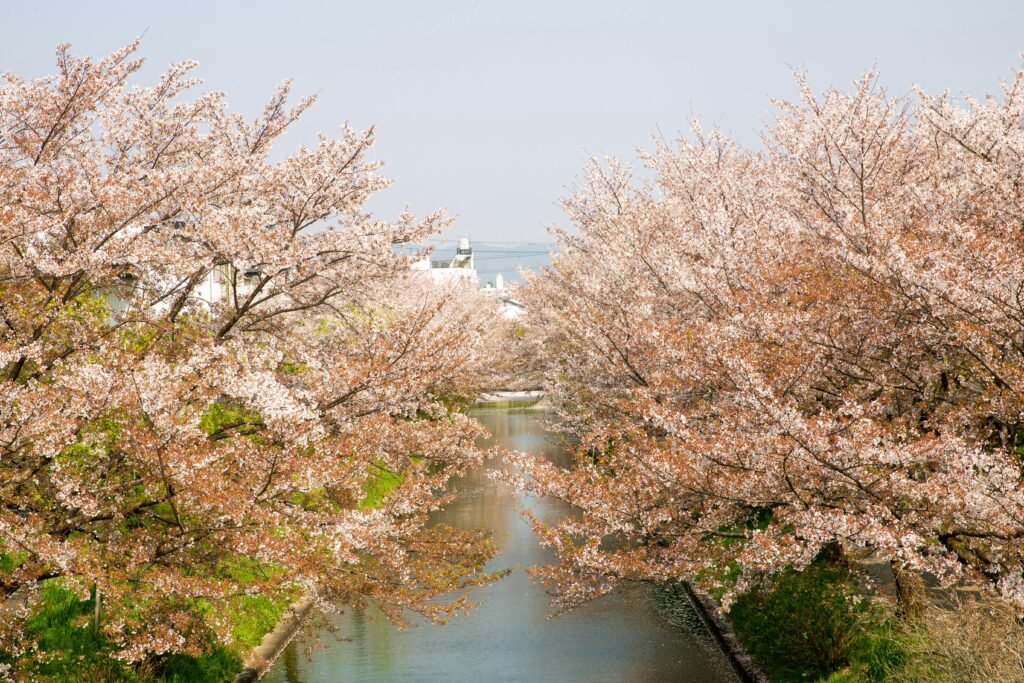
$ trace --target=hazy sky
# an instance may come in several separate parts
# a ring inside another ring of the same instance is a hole
[[[905,92],[912,84],[980,96],[1011,74],[1024,47],[1024,2],[752,2],[530,2],[244,2],[16,2],[0,0],[0,70],[33,77],[54,71],[54,45],[70,41],[78,54],[104,55],[144,32],[145,82],[152,82],[170,61],[198,59],[205,88],[223,90],[236,110],[255,116],[280,80],[294,78],[296,94],[319,93],[319,103],[282,142],[284,147],[313,141],[316,131],[332,132],[345,119],[357,127],[378,126],[377,155],[395,184],[371,204],[380,215],[391,218],[407,203],[419,214],[444,206],[459,219],[453,235],[466,234],[477,240],[548,240],[544,227],[564,222],[558,202],[573,184],[589,154],[614,154],[633,159],[638,146],[648,146],[657,130],[672,138],[695,113],[708,125],[717,124],[743,142],[756,144],[758,127],[772,114],[767,98],[793,96],[790,67],[806,66],[816,87],[846,85],[876,61],[891,92]]]

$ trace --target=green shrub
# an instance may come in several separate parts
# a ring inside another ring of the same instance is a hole
[[[878,682],[888,681],[893,670],[902,666],[907,656],[907,634],[897,619],[892,618],[867,621],[860,636],[851,651],[850,666],[846,678],[837,679],[831,683],[860,683],[864,681]]]
[[[93,597],[83,601],[73,592],[62,587],[56,582],[48,582],[41,591],[41,606],[26,623],[26,632],[37,639],[39,648],[50,655],[45,662],[35,665],[30,673],[31,680],[65,681],[95,681],[126,682],[138,680],[133,669],[110,657],[111,648],[108,642],[96,633],[92,625],[91,617],[94,607]]]
[[[800,571],[788,570],[778,575],[764,585],[740,597],[732,607],[730,618],[740,642],[757,661],[772,680],[779,682],[816,680],[828,677],[848,664],[855,651],[863,646],[862,637],[873,618],[870,606],[862,596],[862,585],[847,567],[819,561]]]
[[[77,594],[61,586],[58,579],[45,584],[40,594],[41,604],[25,624],[27,635],[35,637],[39,648],[48,654],[44,662],[27,664],[0,652],[0,663],[10,664],[29,680],[68,683],[103,681],[107,683],[183,683],[188,682],[213,683],[231,679],[241,667],[241,661],[237,654],[211,640],[204,655],[199,656],[173,655],[135,665],[126,664],[113,657],[115,649],[112,643],[94,631],[92,618],[95,599],[80,600]],[[242,636],[251,640],[253,635],[245,630],[265,627],[268,616],[265,605],[247,605],[240,612],[237,627],[243,631]]]
[[[187,656],[178,654],[167,657],[159,665],[159,677],[150,680],[156,680],[162,683],[218,683],[232,680],[241,668],[242,664],[240,659],[225,648],[217,647],[206,654],[196,657]]]

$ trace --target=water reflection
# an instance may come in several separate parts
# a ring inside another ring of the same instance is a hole
[[[338,635],[320,634],[327,647],[304,654],[318,634],[301,636],[287,648],[264,679],[276,683],[457,682],[605,682],[734,681],[730,668],[694,620],[668,619],[648,589],[635,590],[610,596],[551,620],[544,587],[531,583],[521,568],[551,560],[549,551],[542,549],[519,513],[524,504],[541,518],[554,521],[569,512],[563,503],[549,499],[521,498],[507,486],[488,478],[486,471],[503,465],[495,461],[453,483],[460,493],[459,500],[434,516],[435,521],[463,528],[492,528],[501,553],[488,568],[518,567],[499,583],[474,589],[469,595],[480,606],[440,628],[420,621],[404,631],[394,629],[380,613],[352,609],[331,618]],[[564,464],[568,457],[554,436],[544,431],[539,413],[509,409],[480,411],[475,414],[493,434],[488,443],[535,453]]]

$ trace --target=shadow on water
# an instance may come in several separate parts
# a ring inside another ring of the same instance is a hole
[[[531,582],[522,568],[552,560],[550,552],[540,546],[519,512],[525,507],[549,523],[569,514],[569,507],[557,500],[519,497],[513,489],[488,477],[488,471],[506,466],[494,459],[451,485],[461,494],[455,502],[433,516],[433,521],[461,528],[492,528],[500,552],[487,569],[516,568],[508,577],[494,584],[473,589],[469,596],[480,606],[443,627],[416,621],[404,631],[396,630],[379,612],[349,609],[330,618],[332,632],[306,633],[291,643],[263,680],[275,683],[464,682],[653,683],[676,681],[713,682],[736,680],[724,656],[719,652],[688,604],[677,595],[644,587],[614,594],[552,619],[544,587]],[[511,409],[476,409],[473,414],[492,432],[486,444],[533,453],[564,465],[570,460],[557,435],[545,431],[542,412]],[[326,647],[309,649],[320,637]]]

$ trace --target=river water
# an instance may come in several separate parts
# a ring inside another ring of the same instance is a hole
[[[467,476],[451,482],[461,497],[434,516],[435,521],[462,528],[486,527],[494,531],[499,553],[487,569],[514,567],[512,574],[491,585],[471,589],[469,596],[479,607],[441,627],[421,620],[400,632],[378,612],[349,609],[332,617],[332,633],[303,633],[292,642],[263,679],[274,683],[412,683],[453,682],[652,683],[684,681],[717,683],[737,679],[688,605],[660,598],[646,586],[607,596],[576,610],[550,618],[549,597],[542,586],[531,581],[522,568],[552,560],[551,552],[541,547],[520,514],[524,506],[548,522],[569,514],[569,507],[560,501],[519,496],[508,486],[489,478],[486,471],[505,466],[495,459]],[[554,435],[544,431],[541,412],[519,409],[479,409],[473,413],[492,433],[486,444],[539,454],[559,464],[568,464],[568,456]],[[319,639],[323,646],[310,648]]]

